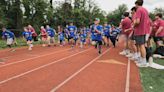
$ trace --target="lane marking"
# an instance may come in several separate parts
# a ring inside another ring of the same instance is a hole
[[[42,57],[51,55],[61,52],[69,50],[70,49],[67,49],[63,50],[51,53],[42,55],[35,57],[30,58],[18,61],[12,62],[14,63],[8,63],[4,65],[1,65],[0,68],[5,67],[11,65],[12,65],[23,62],[30,60],[36,59]]]
[[[96,62],[101,63],[106,63],[111,64],[122,65],[126,66],[126,64],[118,61],[118,60],[113,59],[110,59],[106,60],[100,60]]]
[[[79,70],[72,75],[61,83],[51,90],[50,92],[54,92],[60,88],[68,82],[73,78],[79,74],[81,72],[92,64],[102,56],[107,53],[110,49],[107,50],[103,53],[91,61]]]
[[[52,62],[41,66],[34,69],[28,71],[15,76],[9,78],[2,81],[0,81],[0,85],[12,80],[20,77],[28,74],[33,72],[44,68],[56,63],[64,60],[72,57],[87,51],[91,50],[92,49],[89,49],[82,51],[72,55],[62,58],[58,60],[56,60]]]
[[[130,88],[130,60],[128,59],[127,72],[126,79],[125,92],[129,92]]]

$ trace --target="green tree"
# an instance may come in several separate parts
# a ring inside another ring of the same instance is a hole
[[[109,23],[114,24],[116,26],[118,26],[122,18],[122,16],[124,13],[124,11],[125,13],[128,9],[126,4],[121,4],[123,5],[119,5],[118,8],[113,11],[109,13],[108,12],[107,18]]]

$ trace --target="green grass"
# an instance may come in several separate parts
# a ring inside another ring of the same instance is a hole
[[[160,70],[149,68],[140,68],[140,74],[143,87],[144,91],[145,92],[164,92],[164,70]],[[156,59],[155,62],[156,63],[163,65],[164,65],[164,60],[158,59]]]

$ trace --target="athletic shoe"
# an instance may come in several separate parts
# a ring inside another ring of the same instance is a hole
[[[150,65],[147,63],[141,63],[136,65],[141,68],[144,67],[148,67]]]
[[[97,52],[100,54],[101,54],[101,51]]]
[[[11,52],[15,52],[17,50],[13,49],[12,48]]]
[[[156,54],[154,54],[153,57],[156,58],[162,58],[162,55]]]
[[[126,55],[127,54],[125,50],[124,50],[118,54],[122,55]]]
[[[133,57],[134,54],[132,53],[130,53],[125,56],[129,58]]]
[[[130,60],[135,61],[139,59],[139,57],[133,56],[129,58]]]

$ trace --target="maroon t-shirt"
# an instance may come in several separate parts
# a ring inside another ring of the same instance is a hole
[[[29,31],[32,32],[32,36],[36,37],[37,35],[37,34],[34,28],[29,28]]]
[[[164,37],[164,20],[160,19],[156,20],[154,23],[154,28],[153,26],[155,33],[156,33],[160,27],[163,27],[163,30],[159,33],[158,33],[156,37]]]
[[[122,27],[122,33],[125,34],[129,35],[129,34],[131,31],[126,32],[124,31],[131,28],[131,24],[132,22],[130,18],[129,17],[125,17],[121,23]]]
[[[136,36],[145,35],[151,33],[149,32],[150,30],[150,24],[148,23],[150,23],[148,11],[144,8],[140,6],[139,8],[138,6],[138,10],[137,8],[135,19],[139,19],[140,21],[140,22],[135,28],[134,35]]]

